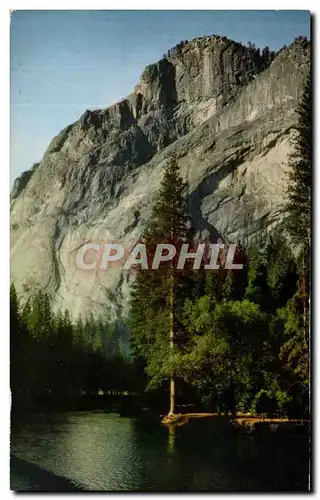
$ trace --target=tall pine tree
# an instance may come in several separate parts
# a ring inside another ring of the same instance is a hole
[[[290,158],[289,165],[291,169],[289,174],[287,211],[288,215],[286,223],[288,231],[294,242],[299,246],[300,252],[299,260],[300,268],[299,294],[302,302],[303,310],[303,326],[304,346],[307,354],[309,343],[309,294],[311,238],[311,204],[312,182],[312,88],[312,76],[310,71],[308,75],[303,95],[297,110],[298,118],[294,140],[294,150]]]
[[[145,359],[148,373],[151,378],[151,385],[159,385],[166,379],[170,378],[170,404],[169,415],[175,414],[175,389],[176,385],[174,363],[176,350],[182,346],[185,340],[181,319],[182,299],[185,293],[186,280],[184,278],[184,271],[176,268],[181,246],[188,238],[187,221],[187,216],[183,194],[186,186],[179,174],[179,166],[176,158],[172,157],[166,166],[159,193],[153,208],[150,220],[142,236],[142,240],[147,246],[148,270],[138,269],[135,284],[133,285],[131,307],[133,344],[137,355]],[[151,269],[157,243],[174,245],[177,251],[175,257],[170,261],[161,263],[158,269]]]

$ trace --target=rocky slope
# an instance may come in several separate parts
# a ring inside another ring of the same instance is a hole
[[[41,162],[22,174],[15,182],[11,195],[11,272],[18,291],[26,296],[40,286],[51,294],[56,307],[68,307],[73,315],[104,314],[107,310],[116,315],[127,308],[129,274],[122,272],[116,267],[107,270],[83,271],[76,266],[76,251],[87,242],[120,241],[129,249],[139,238],[143,224],[150,212],[154,194],[158,189],[166,159],[174,152],[178,155],[182,175],[188,180],[187,201],[195,228],[202,237],[215,238],[217,231],[228,241],[248,238],[265,228],[277,224],[284,199],[286,161],[290,148],[290,137],[296,120],[295,107],[299,100],[310,61],[310,45],[305,39],[295,40],[291,46],[280,51],[272,62],[262,58],[256,50],[244,47],[223,37],[212,36],[182,43],[170,51],[165,58],[145,68],[139,83],[127,98],[106,109],[85,112],[78,121],[64,129],[50,144]]]

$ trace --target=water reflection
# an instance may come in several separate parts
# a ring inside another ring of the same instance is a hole
[[[12,452],[21,458],[39,465],[49,471],[72,479],[82,486],[93,490],[136,489],[144,482],[140,473],[141,465],[140,454],[135,441],[133,431],[133,422],[127,418],[120,418],[114,415],[100,414],[92,414],[73,414],[65,415],[61,421],[53,418],[45,419],[37,423],[38,432],[34,433],[34,427],[28,425],[17,435],[12,435]]]
[[[167,446],[168,452],[169,454],[173,454],[175,449],[176,428],[176,426],[174,425],[169,425],[167,426],[168,430],[168,448]]]
[[[121,489],[138,488],[142,482],[140,475],[140,455],[135,442],[132,428],[133,424],[131,420],[127,418],[116,419],[113,415],[103,415],[89,415],[83,420],[76,418],[68,419],[68,424],[70,431],[64,441],[60,441],[56,451],[57,455],[67,457],[63,468],[69,477],[72,476],[85,485],[90,484],[94,490],[117,489],[120,485]]]
[[[12,453],[20,458],[33,463],[52,473],[69,478],[75,483],[90,491],[130,490],[175,491],[209,490],[214,491],[235,491],[306,490],[308,482],[308,438],[304,435],[278,434],[278,432],[266,432],[249,435],[239,433],[225,421],[192,421],[182,426],[165,426],[157,422],[141,421],[135,418],[125,418],[115,414],[93,413],[69,413],[49,416],[34,416],[19,426],[12,427]]]

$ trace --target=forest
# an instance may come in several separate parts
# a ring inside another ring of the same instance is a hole
[[[181,271],[173,262],[164,262],[156,270],[136,268],[136,278],[131,291],[130,311],[128,316],[111,322],[106,311],[105,317],[73,320],[69,311],[53,311],[49,295],[40,289],[23,304],[12,282],[10,290],[10,345],[12,409],[34,410],[67,408],[78,409],[109,404],[113,397],[139,402],[140,406],[150,405],[173,414],[186,405],[221,413],[244,413],[302,417],[310,414],[310,303],[312,146],[311,77],[310,75],[298,110],[298,120],[294,138],[294,150],[289,160],[287,202],[284,207],[282,223],[272,230],[265,230],[248,242],[237,242],[236,262],[243,264],[243,269],[229,270],[221,266],[218,270],[193,269],[192,262]],[[148,259],[152,260],[157,243],[174,244],[177,249],[185,242],[193,243],[192,230],[187,226],[188,212],[184,195],[186,186],[179,174],[178,159],[173,156],[168,161],[160,189],[141,239],[149,250]],[[218,256],[222,264],[225,256],[223,249]]]

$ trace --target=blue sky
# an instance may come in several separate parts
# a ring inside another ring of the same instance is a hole
[[[141,72],[145,66],[160,59],[162,54],[182,40],[190,40],[195,37],[213,34],[220,34],[243,43],[250,41],[261,47],[267,46],[276,50],[291,43],[296,36],[309,36],[309,13],[305,11],[15,11],[11,18],[11,181],[35,162],[40,160],[49,142],[62,128],[78,119],[86,109],[106,107],[129,94],[138,82]]]

